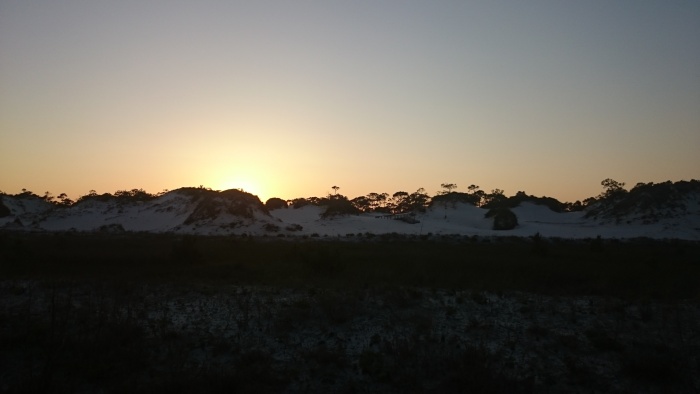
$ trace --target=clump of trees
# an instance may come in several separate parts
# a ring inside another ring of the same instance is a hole
[[[400,191],[390,195],[387,193],[378,193],[374,192],[367,195],[354,198],[351,202],[360,212],[371,212],[387,214],[396,214],[412,212],[424,212],[430,201],[430,197],[423,188],[421,188],[410,194],[404,191]]]
[[[29,196],[35,196],[59,206],[69,206],[87,201],[107,201],[115,199],[122,202],[127,201],[146,201],[154,199],[163,194],[164,193],[152,194],[147,192],[143,189],[118,190],[113,194],[107,193],[99,194],[94,190],[90,190],[87,194],[80,197],[76,200],[70,199],[66,193],[60,193],[56,198],[48,190],[44,195],[40,197],[24,189],[22,194],[21,192],[20,197]]]
[[[355,215],[361,212],[349,201],[347,197],[341,194],[337,194],[337,189],[336,194],[330,195],[320,201],[319,205],[327,207],[322,216],[323,218],[327,218],[340,215]]]
[[[645,223],[653,223],[664,217],[686,213],[688,209],[686,197],[692,193],[700,193],[700,181],[696,180],[672,182],[668,181],[656,184],[652,182],[646,183],[638,183],[630,190],[625,189],[625,183],[608,178],[600,182],[604,190],[596,197],[592,197],[586,201],[587,210],[586,217],[601,219],[613,219],[618,222],[624,217],[629,217],[633,216]]]
[[[356,197],[350,200],[346,196],[337,193],[321,198],[316,197],[300,198],[296,198],[288,201],[288,205],[295,209],[309,205],[330,207],[328,211],[330,215],[341,214],[355,214],[363,212],[368,213],[396,214],[414,212],[424,212],[429,205],[430,201],[430,197],[422,187],[410,194],[404,191],[399,191],[392,194],[372,192],[364,196]]]
[[[478,206],[483,196],[472,193],[464,193],[452,191],[457,188],[457,185],[453,183],[444,183],[440,185],[444,189],[431,199],[430,206],[441,205],[446,209],[449,203],[454,207],[458,203],[463,203]]]
[[[550,197],[538,197],[531,195],[529,195],[523,191],[518,191],[514,196],[508,197],[504,200],[501,200],[502,206],[506,206],[510,208],[513,208],[518,206],[525,202],[533,203],[533,204],[546,206],[551,210],[555,212],[566,212],[579,211],[584,209],[586,206],[579,201],[574,202],[576,203],[561,202],[554,198]]]
[[[405,192],[396,192],[392,197],[394,200],[394,209],[391,213],[405,213],[415,211],[420,212],[424,212],[430,201],[430,197],[426,194],[425,189],[419,188],[413,193],[409,194]]]
[[[475,206],[489,209],[506,206],[513,207],[519,204],[515,201],[511,202],[510,198],[505,196],[504,190],[496,188],[489,193],[483,191],[478,185],[470,184],[466,193],[453,191],[457,188],[457,185],[452,183],[444,183],[440,185],[444,190],[440,192],[430,200],[430,206],[440,205],[447,206],[448,203],[454,206],[458,203],[470,204]]]

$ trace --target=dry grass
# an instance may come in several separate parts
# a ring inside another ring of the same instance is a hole
[[[453,237],[440,241],[393,236],[388,239],[359,242],[328,240],[279,240],[275,238],[216,238],[137,234],[114,236],[4,233],[0,235],[0,359],[2,391],[211,392],[360,392],[538,392],[547,388],[563,391],[694,392],[700,388],[697,372],[700,352],[699,245],[694,243],[597,241],[591,249],[591,243],[546,240],[547,254],[533,253],[531,239],[489,240]]]

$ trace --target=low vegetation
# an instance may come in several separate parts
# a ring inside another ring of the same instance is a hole
[[[0,363],[3,391],[77,392],[300,392],[539,392],[543,391],[696,392],[700,387],[697,371],[700,351],[700,246],[697,242],[637,240],[626,242],[602,239],[571,241],[534,236],[530,238],[487,238],[452,236],[414,236],[357,234],[343,240],[332,238],[214,237],[137,234],[37,234],[0,232]]]

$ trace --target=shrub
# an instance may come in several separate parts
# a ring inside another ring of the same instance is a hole
[[[280,229],[280,227],[272,223],[266,223],[263,227],[264,230],[268,232],[278,232]]]
[[[491,209],[486,213],[485,218],[493,218],[493,230],[509,230],[513,229],[518,226],[518,222],[517,217],[509,208],[505,207],[500,207]]]
[[[360,214],[360,211],[344,196],[339,195],[335,195],[323,202],[326,206],[326,210],[321,216],[324,218],[340,215]]]
[[[300,208],[304,206],[310,205],[310,203],[307,199],[303,198],[297,198],[293,200],[292,200],[291,204],[294,209],[296,209]]]
[[[265,203],[266,208],[270,211],[272,210],[279,209],[287,208],[288,206],[287,202],[284,200],[280,198],[273,197],[273,198],[268,199]]]
[[[287,226],[286,227],[285,229],[292,232],[299,231],[303,230],[303,226],[302,226],[298,224],[291,224]]]

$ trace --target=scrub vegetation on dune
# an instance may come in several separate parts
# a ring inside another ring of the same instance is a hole
[[[307,205],[326,206],[344,213],[372,212],[394,214],[423,210],[428,207],[433,206],[462,203],[490,209],[502,207],[513,208],[526,201],[545,206],[555,212],[581,211],[589,207],[597,208],[590,211],[589,216],[599,216],[609,211],[632,210],[649,210],[661,204],[668,204],[676,208],[683,208],[683,198],[689,194],[700,191],[700,181],[694,180],[688,181],[653,183],[638,183],[629,191],[625,189],[625,183],[608,178],[600,182],[604,189],[601,194],[574,202],[561,202],[551,197],[536,197],[521,191],[508,198],[501,189],[494,189],[489,194],[476,185],[470,185],[467,192],[457,192],[458,185],[451,183],[442,183],[443,190],[431,197],[423,187],[412,193],[398,191],[392,194],[375,192],[350,199],[338,193],[339,187],[334,185],[335,193],[324,197],[310,197],[285,200],[277,197],[270,198],[259,208],[271,210],[290,207],[299,208]],[[23,188],[21,193],[13,195],[0,192],[0,196],[40,199],[56,206],[67,207],[91,201],[143,202],[155,199],[171,192],[167,190],[153,194],[142,189],[118,190],[113,194],[107,193],[99,194],[93,190],[74,201],[64,193],[54,196],[49,190],[41,196]],[[260,201],[256,196],[239,189],[216,191],[201,185],[197,187],[185,187],[176,190],[196,200],[222,198],[242,204],[259,205]],[[3,204],[0,208],[0,215],[5,216],[12,212]],[[348,203],[346,208],[337,208],[344,200]]]
[[[572,203],[564,203],[550,197],[535,197],[521,191],[508,198],[500,188],[485,192],[475,185],[467,186],[467,192],[458,192],[456,183],[443,183],[444,190],[431,197],[423,188],[414,192],[372,193],[351,199],[338,192],[340,187],[334,186],[334,193],[326,196],[290,199],[270,198],[264,203],[256,196],[241,190],[214,191],[203,186],[166,191],[154,195],[140,189],[118,191],[113,194],[92,192],[72,202],[64,193],[56,197],[47,191],[42,197],[26,190],[16,195],[0,194],[0,229],[23,231],[111,231],[219,235],[276,235],[280,237],[333,236],[362,233],[385,234],[395,233],[421,235],[434,234],[529,236],[536,233],[579,239],[598,236],[624,238],[640,237],[700,240],[700,182],[693,180],[688,182],[640,183],[628,191],[622,183],[607,178],[601,182],[604,190],[600,195]]]

